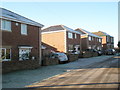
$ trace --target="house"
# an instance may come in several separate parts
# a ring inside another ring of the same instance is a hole
[[[3,8],[0,8],[0,11],[2,11],[2,14],[0,15],[1,27],[0,31],[2,35],[2,45],[1,50],[0,57],[2,57],[2,61],[11,61],[18,60],[20,61],[32,59],[40,60],[41,58],[41,28],[44,26],[41,24],[36,22],[25,17],[10,11]]]
[[[102,38],[94,34],[93,34],[90,32],[80,28],[79,28],[75,29],[75,30],[81,33],[81,44],[82,50],[91,49],[102,50]]]
[[[102,39],[102,46],[103,50],[109,49],[113,49],[114,47],[114,37],[110,35],[105,32],[101,31],[97,31],[99,32],[93,32],[93,34],[100,36]]]
[[[75,52],[80,53],[81,48],[80,33],[64,25],[53,25],[55,26],[51,26],[44,29],[42,29],[42,42],[47,44],[57,49],[57,51],[66,53],[70,53],[74,51],[77,51]]]

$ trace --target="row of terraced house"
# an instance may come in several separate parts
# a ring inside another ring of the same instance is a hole
[[[2,15],[1,13],[0,18],[1,22],[0,25],[1,31],[0,29],[1,34],[2,35],[0,35],[2,39],[1,44],[0,56],[2,59],[2,63],[4,60],[4,64],[7,61],[17,61],[12,63],[16,63],[17,62],[22,63],[19,61],[24,61],[26,58],[21,55],[26,53],[29,58],[27,57],[27,59],[37,60],[40,65],[41,65],[41,57],[42,59],[41,52],[42,54],[41,50],[44,46],[44,45],[42,46],[43,43],[50,47],[54,47],[50,50],[57,51],[66,53],[70,53],[74,51],[78,52],[76,53],[80,53],[80,51],[87,49],[95,49],[100,50],[105,49],[103,50],[110,48],[114,48],[114,38],[108,34],[102,31],[94,32],[93,33],[80,28],[74,29],[72,29],[64,25],[56,25],[52,26],[42,29],[44,26],[44,25],[29,19],[25,17],[10,11],[3,8],[0,8],[0,11],[2,11]]]

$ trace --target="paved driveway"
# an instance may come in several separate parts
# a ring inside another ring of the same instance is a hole
[[[3,88],[23,88],[29,85],[32,85],[33,83],[37,83],[42,81],[43,80],[50,78],[53,76],[55,77],[55,75],[63,74],[72,70],[79,69],[83,69],[84,67],[84,69],[96,63],[104,61],[113,56],[100,56],[98,57],[86,58],[82,58],[73,62],[72,62],[65,64],[56,65],[50,66],[44,66],[34,70],[30,70],[18,71],[6,74],[3,75]]]

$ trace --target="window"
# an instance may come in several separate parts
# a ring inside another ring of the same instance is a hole
[[[72,38],[71,39],[73,38],[73,33],[69,32],[68,33],[68,38]]]
[[[75,40],[77,38],[77,34],[74,34]]]
[[[97,40],[99,43],[99,38]]]
[[[2,30],[11,31],[11,21],[3,20],[2,21]]]
[[[21,34],[27,35],[27,25],[25,24],[21,24]]]
[[[109,37],[107,35],[107,42],[109,42]]]
[[[11,49],[3,48],[2,47],[1,54],[2,55],[0,55],[2,59],[2,61],[7,61],[11,60]]]
[[[88,37],[89,39],[90,42],[92,39],[92,37],[91,36]]]
[[[88,49],[91,49],[92,48],[90,44],[88,47]]]
[[[74,47],[73,49],[73,45],[68,45],[68,49],[69,51],[73,51]]]
[[[31,54],[31,49],[34,47],[30,47],[23,46],[19,47],[19,60],[29,60],[31,55],[30,52]]]
[[[99,37],[99,42],[101,42],[101,39]]]
[[[114,40],[115,39],[111,38],[111,42],[114,42]]]

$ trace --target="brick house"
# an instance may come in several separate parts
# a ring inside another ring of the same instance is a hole
[[[102,38],[94,34],[93,34],[90,32],[80,28],[79,28],[75,29],[75,30],[81,33],[81,44],[82,50],[91,49],[102,50]]]
[[[66,53],[70,53],[74,51],[77,51],[75,52],[80,53],[81,48],[81,44],[80,37],[81,36],[80,33],[70,28],[63,25],[53,25],[55,26],[51,26],[46,28],[42,30],[42,42],[43,42],[57,49],[57,51]]]
[[[113,49],[114,47],[114,37],[102,31],[97,31],[99,32],[93,32],[93,34],[97,35],[101,37],[102,37],[102,46],[103,50],[109,49]]]
[[[1,8],[0,7],[0,11],[2,11],[2,14],[0,16],[1,25],[0,26],[1,26],[0,33],[1,31],[2,42],[2,46],[0,52],[1,50],[0,55],[1,58],[2,56],[2,60],[5,61],[11,61],[18,60],[22,61],[23,60],[27,60],[31,58],[32,59],[40,60],[41,58],[41,29],[43,26],[43,25],[27,18],[15,13],[5,9]]]

